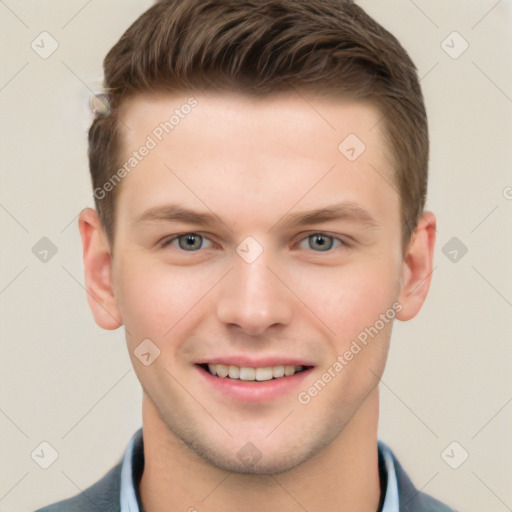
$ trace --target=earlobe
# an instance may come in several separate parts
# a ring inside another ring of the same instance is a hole
[[[88,303],[97,324],[104,329],[112,330],[121,326],[123,322],[115,298],[112,278],[111,255],[109,246],[98,216],[97,212],[91,208],[87,208],[80,213],[79,220],[79,228],[82,241],[85,282]]]
[[[421,217],[416,228],[413,233],[403,260],[402,267],[402,272],[401,287],[398,299],[402,306],[402,310],[395,316],[400,320],[408,320],[414,318],[420,310],[426,298],[430,285],[433,269],[433,259],[436,235],[436,219],[433,213],[429,212],[425,212]]]

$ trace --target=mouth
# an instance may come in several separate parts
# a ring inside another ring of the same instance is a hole
[[[213,356],[208,360],[197,361],[194,366],[202,383],[210,397],[216,397],[229,407],[234,404],[269,403],[281,399],[288,399],[304,386],[304,382],[311,376],[315,368],[310,361],[303,358],[286,356],[270,355],[263,357],[251,357],[246,354],[233,354],[229,356]]]
[[[263,367],[235,366],[237,365],[218,364],[205,363],[197,365],[204,371],[217,378],[242,381],[247,382],[261,382],[286,379],[300,373],[310,370],[312,366],[294,365],[280,365]]]

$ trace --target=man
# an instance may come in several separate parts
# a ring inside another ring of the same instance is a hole
[[[98,326],[109,330],[124,326],[130,357],[143,389],[143,428],[135,434],[118,466],[80,495],[41,510],[49,511],[300,511],[444,511],[450,508],[416,490],[389,448],[377,441],[379,380],[384,370],[394,319],[409,320],[419,312],[429,289],[435,238],[435,216],[424,210],[427,183],[428,135],[424,104],[413,63],[396,39],[351,2],[343,0],[172,0],[152,6],[128,30],[104,59],[106,96],[95,98],[97,115],[89,132],[89,156],[96,208],[82,211],[79,222],[89,303]]]

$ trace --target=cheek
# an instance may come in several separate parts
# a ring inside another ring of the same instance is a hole
[[[398,270],[396,264],[384,265],[382,261],[378,264],[361,263],[339,268],[322,276],[316,273],[314,293],[309,295],[312,309],[333,332],[327,333],[328,344],[322,370],[302,389],[310,397],[318,395],[312,409],[306,409],[308,415],[323,415],[327,411],[340,421],[345,421],[356,409],[375,387],[384,370],[389,347],[393,321],[396,315],[396,298],[398,291]],[[318,392],[325,387],[320,381],[329,383],[325,385],[326,392]]]
[[[116,299],[127,330],[132,336],[153,338],[162,341],[178,331],[186,322],[186,317],[200,307],[200,299],[213,285],[211,273],[198,275],[197,270],[172,267],[153,262],[149,265],[140,265],[135,258],[131,259],[126,258],[119,266],[115,278],[119,285],[116,289]]]
[[[336,269],[327,269],[323,272],[315,271],[314,276],[302,272],[302,283],[308,290],[306,303],[333,332],[340,350],[366,328],[374,325],[381,315],[389,311],[396,299],[398,293],[399,267],[392,263],[385,265],[382,261],[375,264],[362,261],[356,264],[340,267]],[[310,286],[313,281],[315,286]]]

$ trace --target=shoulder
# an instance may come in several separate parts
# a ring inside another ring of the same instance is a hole
[[[420,491],[418,491],[396,457],[392,454],[395,468],[398,488],[400,508],[400,512],[456,512],[452,508],[432,497]]]
[[[120,493],[120,486],[121,462],[113,468],[100,480],[76,496],[39,509],[35,512],[120,512],[120,503],[119,499]]]

